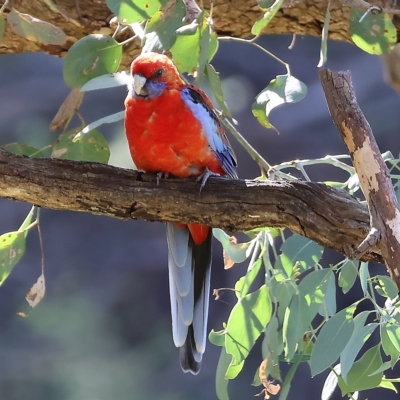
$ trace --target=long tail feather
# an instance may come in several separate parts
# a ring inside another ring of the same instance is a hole
[[[212,234],[210,230],[205,240],[199,244],[195,243],[187,227],[179,227],[173,224],[167,224],[167,237],[169,253],[169,270],[172,328],[174,344],[180,348],[180,362],[183,371],[197,374],[200,369],[202,357],[205,350],[207,335],[207,324],[210,289],[211,261],[211,244]]]

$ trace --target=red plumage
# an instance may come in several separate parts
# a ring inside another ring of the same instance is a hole
[[[146,53],[135,59],[130,67],[133,81],[126,99],[125,129],[132,157],[138,169],[148,172],[167,174],[182,178],[193,176],[200,176],[210,171],[221,176],[227,174],[235,178],[235,157],[211,103],[203,91],[196,87],[185,83],[172,62],[166,56],[154,53]],[[181,367],[186,372],[198,373],[205,346],[211,259],[211,228],[197,224],[168,225],[167,234],[169,250],[169,272],[174,343],[181,348]]]

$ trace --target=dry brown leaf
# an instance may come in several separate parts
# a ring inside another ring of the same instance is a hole
[[[273,381],[269,381],[266,373],[267,363],[267,359],[266,359],[261,362],[259,369],[259,378],[261,382],[264,387],[263,391],[259,394],[260,396],[263,392],[264,394],[264,399],[266,400],[270,399],[270,395],[274,395],[278,394],[281,388],[281,384],[273,384]]]
[[[43,273],[42,273],[37,280],[37,282],[33,285],[29,291],[26,296],[26,299],[28,303],[32,308],[36,307],[38,303],[42,300],[45,294],[45,278]]]
[[[224,249],[223,251],[224,269],[226,270],[232,268],[235,263],[228,255]],[[236,244],[237,244],[237,238],[233,236],[230,237],[230,242]]]
[[[17,312],[17,316],[18,315],[24,318],[28,317],[28,314],[27,314],[23,312]]]
[[[83,95],[79,88],[73,88],[66,98],[53,119],[50,125],[50,129],[53,131],[58,130],[63,130],[69,121],[72,117],[82,101]]]

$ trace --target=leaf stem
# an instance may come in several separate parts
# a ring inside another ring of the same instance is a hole
[[[289,76],[291,75],[289,64],[285,62],[263,47],[254,41],[254,40],[258,38],[257,36],[254,38],[249,40],[235,37],[223,36],[218,38],[219,41],[233,41],[245,43],[249,44],[254,46],[268,55],[278,62],[285,66],[286,69]]]
[[[286,400],[290,390],[291,384],[291,382],[300,363],[302,359],[303,354],[303,352],[292,365],[289,370],[286,376],[282,385],[282,389],[280,393],[279,400]]]
[[[235,138],[242,146],[248,153],[251,157],[260,167],[263,170],[267,173],[271,168],[271,166],[256,150],[243,136],[233,125],[227,117],[223,116],[221,119],[222,123],[226,126]]]

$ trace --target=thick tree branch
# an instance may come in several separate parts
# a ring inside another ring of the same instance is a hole
[[[331,188],[322,184],[299,181],[290,182],[277,181],[261,182],[210,178],[202,192],[199,192],[199,185],[192,179],[163,179],[158,186],[154,175],[140,173],[101,164],[50,159],[32,159],[13,155],[0,149],[0,196],[9,199],[28,202],[46,208],[87,212],[123,219],[138,218],[154,221],[185,222],[203,223],[215,227],[220,227],[229,231],[241,231],[264,226],[288,228],[313,240],[324,246],[344,253],[347,246],[357,246],[365,237],[369,230],[369,221],[368,210],[344,191]],[[378,249],[368,253],[361,259],[382,262],[382,258]]]
[[[380,249],[386,265],[392,278],[400,290],[400,268],[398,260],[400,259],[400,213],[397,207],[397,200],[387,167],[382,157],[370,127],[357,103],[349,72],[334,72],[327,70],[321,70],[320,76],[330,112],[333,120],[350,154],[355,169],[358,175],[361,187],[368,204],[371,230],[363,241],[355,250],[355,256],[360,256],[376,246]]]
[[[112,30],[109,25],[112,15],[106,5],[106,0],[52,0],[55,4],[62,8],[62,14],[50,9],[44,0],[10,0],[9,6],[14,7],[19,11],[52,23],[62,29],[68,36],[68,40],[61,46],[48,46],[21,38],[14,33],[7,27],[6,32],[0,43],[0,53],[37,52],[42,52],[59,56],[64,56],[69,47],[80,38],[91,33],[98,33],[111,34]],[[291,34],[321,36],[328,0],[304,0],[302,1],[288,1],[269,24],[264,33],[270,34]],[[264,14],[255,0],[213,0],[213,15],[214,29],[218,35],[241,37],[251,37],[251,28],[255,21]],[[331,21],[329,31],[329,37],[334,40],[351,41],[348,31],[349,12],[350,8],[339,1],[331,1]],[[134,57],[139,52],[140,40],[129,44],[124,52],[121,68],[126,69]],[[128,29],[118,40],[126,39],[132,33]],[[210,0],[205,0],[203,3],[206,10],[210,10]],[[386,3],[375,0],[374,4]]]

